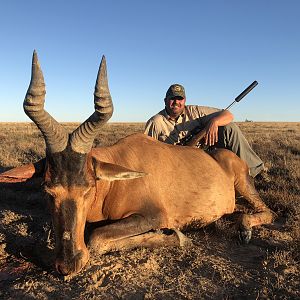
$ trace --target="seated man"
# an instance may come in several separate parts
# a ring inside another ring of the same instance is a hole
[[[216,147],[230,149],[248,164],[251,176],[254,177],[260,173],[265,169],[262,161],[253,150],[242,133],[238,126],[232,123],[233,117],[232,113],[227,110],[222,110],[214,108],[194,105],[185,105],[186,99],[184,87],[178,84],[173,84],[168,89],[164,100],[165,104],[165,108],[157,114],[152,117],[147,121],[144,133],[163,142],[171,144],[177,144],[181,139],[190,134],[192,130],[198,127],[206,130],[205,144],[211,146],[215,145]]]

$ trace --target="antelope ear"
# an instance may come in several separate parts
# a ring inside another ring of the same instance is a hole
[[[110,181],[134,179],[148,175],[147,174],[147,173],[135,171],[118,165],[99,161],[97,159],[93,158],[93,162],[96,178],[97,180],[101,179]]]
[[[33,164],[28,164],[18,167],[12,169],[0,174],[0,182],[8,183],[12,183],[23,182],[33,177],[33,176],[38,177],[40,177],[43,173],[44,168],[45,164],[45,159],[42,159],[37,162]]]

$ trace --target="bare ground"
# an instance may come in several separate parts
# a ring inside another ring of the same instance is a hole
[[[197,230],[191,230],[186,233],[194,242],[192,246],[185,248],[140,249],[111,253],[98,257],[92,257],[87,267],[78,275],[72,278],[65,278],[57,274],[53,266],[53,238],[50,219],[42,193],[39,189],[39,181],[12,185],[0,183],[0,298],[5,299],[243,299],[300,299],[300,179],[300,123],[241,123],[240,126],[255,150],[267,164],[272,181],[268,184],[262,180],[256,180],[255,184],[264,201],[276,212],[277,218],[274,224],[255,228],[250,244],[244,246],[239,242],[236,229],[236,216],[228,216],[205,228]],[[0,172],[13,167],[37,160],[44,156],[44,142],[33,124],[0,123]],[[120,138],[133,132],[141,132],[144,124],[107,124],[94,144],[112,144]],[[68,128],[74,128],[75,124],[64,124]]]

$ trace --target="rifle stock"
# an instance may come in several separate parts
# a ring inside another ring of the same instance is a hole
[[[202,130],[200,131],[196,134],[191,137],[185,144],[186,146],[197,147],[201,146],[202,143],[201,142],[204,138],[206,134],[206,131],[204,130]]]

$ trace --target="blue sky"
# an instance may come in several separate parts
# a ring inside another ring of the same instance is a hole
[[[120,122],[142,122],[164,108],[163,98],[168,87],[173,83],[179,83],[185,86],[188,103],[222,108],[230,104],[243,89],[255,80],[260,83],[249,95],[231,109],[237,121],[243,121],[247,118],[256,121],[300,121],[300,1],[254,0],[250,1],[232,0],[191,1],[162,0],[52,1],[21,1],[11,0],[0,3],[0,35],[1,39],[0,56],[0,122],[30,121],[23,111],[22,104],[30,79],[32,49],[37,50],[45,79],[47,91],[45,109],[59,121],[84,121],[93,111],[93,91],[101,56],[106,55],[110,88],[114,103],[115,111],[111,121]]]

